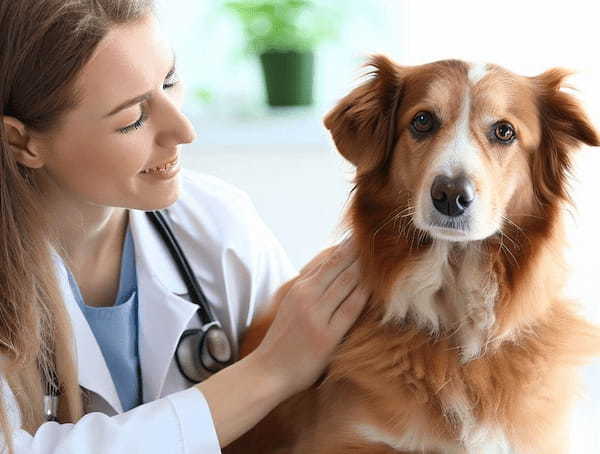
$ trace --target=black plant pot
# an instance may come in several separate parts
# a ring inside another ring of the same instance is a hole
[[[274,106],[292,106],[309,105],[313,102],[314,56],[313,51],[302,52],[289,51],[285,52],[277,51],[268,51],[260,55],[269,105]]]

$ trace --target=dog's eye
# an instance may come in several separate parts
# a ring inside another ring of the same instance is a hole
[[[426,111],[422,111],[417,113],[413,119],[411,125],[414,131],[422,134],[430,132],[434,129],[435,124],[435,120],[433,114]]]
[[[497,122],[493,127],[494,135],[497,140],[502,143],[506,144],[511,142],[515,139],[516,135],[515,131],[513,127],[510,123],[506,122]]]

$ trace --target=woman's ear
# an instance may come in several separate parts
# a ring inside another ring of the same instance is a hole
[[[43,166],[44,162],[42,154],[24,123],[14,117],[8,116],[2,116],[3,125],[10,150],[14,155],[16,161],[22,165],[31,168],[39,168]]]
[[[374,55],[365,66],[375,67],[369,74],[372,78],[353,90],[338,103],[324,118],[324,125],[330,132],[338,150],[343,156],[357,167],[360,172],[366,172],[372,170],[385,161],[386,155],[395,140],[395,130],[396,112],[402,96],[402,77],[403,68],[397,65],[383,55]]]
[[[533,163],[533,171],[537,194],[542,202],[551,202],[553,198],[557,197],[569,201],[567,179],[571,164],[570,153],[583,144],[591,146],[600,146],[600,137],[588,118],[579,101],[571,94],[566,91],[564,81],[572,72],[561,68],[554,68],[532,78],[536,92],[542,137],[539,150],[535,155]]]

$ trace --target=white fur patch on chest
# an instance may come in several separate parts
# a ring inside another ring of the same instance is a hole
[[[434,442],[421,431],[416,428],[411,432],[406,432],[400,437],[389,434],[369,424],[356,424],[353,429],[363,439],[376,444],[384,444],[398,451],[425,452],[437,452],[445,454],[519,454],[511,448],[504,433],[500,430],[492,430],[481,428],[480,433],[481,436],[485,435],[485,439],[480,439],[469,444],[454,444]]]
[[[466,362],[478,356],[484,348],[495,320],[494,306],[498,292],[496,277],[475,242],[465,246],[446,241],[435,240],[428,251],[404,273],[398,279],[393,286],[384,321],[393,319],[403,321],[408,319],[434,336],[442,331],[454,333],[456,346],[460,349],[462,362]]]

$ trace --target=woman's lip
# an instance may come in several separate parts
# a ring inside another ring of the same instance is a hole
[[[146,172],[152,169],[163,167],[176,162],[178,160],[179,156],[174,156],[176,157],[168,161],[166,161],[161,164],[154,166],[149,167],[142,170],[141,172]]]

